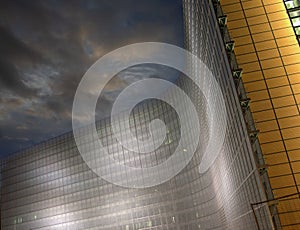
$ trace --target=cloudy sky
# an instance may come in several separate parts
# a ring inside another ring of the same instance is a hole
[[[61,0],[32,1],[4,0],[0,3],[0,142],[0,156],[4,156],[71,130],[71,118],[73,98],[77,87],[85,71],[98,59],[105,54],[119,47],[137,42],[153,41],[166,42],[183,47],[183,28],[181,0],[77,0],[73,1]],[[115,94],[134,80],[160,74],[149,65],[143,73],[137,68],[132,68],[130,75],[126,74],[114,79],[107,88],[101,99],[102,101],[98,107],[100,117],[107,115],[107,111],[115,97]]]

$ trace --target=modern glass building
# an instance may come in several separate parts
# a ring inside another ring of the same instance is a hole
[[[280,214],[281,210],[276,204],[273,193],[275,194],[272,176],[270,185],[268,174],[271,174],[265,162],[265,145],[261,148],[257,136],[258,132],[249,109],[249,99],[240,80],[242,71],[234,54],[234,44],[229,35],[226,25],[227,21],[217,1],[183,0],[183,7],[186,48],[200,58],[216,77],[224,97],[227,116],[227,130],[222,151],[208,171],[203,174],[199,173],[199,166],[207,141],[208,123],[206,99],[194,83],[185,76],[180,76],[176,83],[179,87],[188,94],[195,106],[199,117],[202,132],[196,152],[185,168],[173,178],[162,184],[147,188],[126,188],[108,182],[96,175],[87,165],[79,153],[71,132],[41,143],[3,160],[1,166],[1,229],[121,229],[125,230],[142,229],[190,230],[199,229],[281,229],[282,221]],[[137,154],[119,145],[112,131],[110,119],[104,119],[96,123],[99,138],[112,158],[130,167],[145,168],[160,164],[170,157],[179,143],[181,128],[177,113],[171,106],[159,100],[151,99],[134,108],[130,117],[130,130],[141,139],[149,138],[148,124],[156,118],[163,120],[167,128],[167,135],[162,145],[156,150],[146,154]],[[98,152],[91,143],[87,143],[85,137],[89,131],[89,126],[78,131],[82,137],[81,145],[89,152]],[[121,112],[117,117],[121,138],[127,142],[131,142],[130,137],[121,134],[124,129],[124,116]],[[115,171],[108,164],[106,169],[110,174],[120,175],[120,180],[134,181],[136,178],[121,177],[127,172]],[[166,97],[177,97],[171,89],[164,93]],[[182,159],[187,160],[187,148],[182,148]],[[182,101],[180,105],[188,116],[190,112]],[[195,133],[190,133],[185,139],[192,141]],[[247,71],[243,65],[243,77],[247,76]],[[193,62],[188,68],[197,69]],[[155,175],[140,175],[150,177]],[[141,149],[146,146],[137,146]],[[256,120],[258,115],[254,114]]]
[[[300,0],[255,0],[251,1],[229,0],[221,0],[220,2],[225,15],[227,15],[227,26],[231,37],[235,45],[234,51],[238,62],[243,71],[242,79],[248,96],[251,100],[250,108],[254,118],[256,126],[260,131],[259,140],[266,165],[279,216],[283,229],[300,229],[300,201],[299,197],[300,169],[300,115],[299,111],[300,97],[300,63],[299,30]]]

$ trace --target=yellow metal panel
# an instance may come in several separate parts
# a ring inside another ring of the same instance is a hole
[[[285,65],[296,64],[294,63],[299,63],[300,59],[300,53],[297,53],[297,54],[286,56],[283,57],[283,61]]]
[[[252,43],[252,40],[250,36],[249,35],[245,35],[245,36],[235,38],[235,48],[239,47],[238,46]]]
[[[272,58],[274,59],[270,59],[262,61],[261,62],[262,68],[264,69],[268,69],[276,67],[282,66],[282,63],[281,58]]]
[[[278,46],[280,47],[294,45],[298,45],[298,43],[295,37],[296,36],[289,36],[291,37],[286,37],[280,38],[276,40]]]
[[[269,97],[267,90],[262,90],[260,91],[248,93],[248,95],[251,99],[251,100],[255,101],[258,100],[268,99]]]
[[[267,23],[268,21],[268,19],[266,15],[258,15],[260,16],[250,17],[252,18],[247,18],[247,21],[250,26],[253,25],[261,24],[263,23]]]
[[[273,30],[279,29],[286,28],[291,26],[290,20],[288,18],[286,19],[277,21],[271,22],[271,26]]]
[[[256,125],[257,129],[261,131],[262,132],[274,130],[277,130],[278,129],[278,125],[276,120],[270,120],[272,121],[257,122]]]
[[[245,10],[245,13],[246,17],[252,17],[260,15],[263,15],[264,13],[264,8],[262,7],[257,7],[257,8]]]
[[[300,137],[300,126],[298,127],[296,127],[284,129],[282,130],[282,134],[284,139],[288,139]]]
[[[259,66],[259,62],[253,62],[251,63],[242,64],[240,65],[243,69],[243,72],[246,73],[256,71],[261,69],[260,64]]]
[[[256,122],[262,121],[271,120],[275,119],[275,115],[273,110],[265,110],[267,111],[257,112],[253,112],[253,117]]]
[[[237,3],[228,5],[224,5],[222,8],[224,12],[228,12],[229,13],[231,12],[242,11],[242,8],[240,3],[239,2]]]
[[[281,38],[291,36],[295,36],[294,33],[293,29],[291,28],[285,28],[283,29],[273,30],[274,35],[276,39],[279,38]]]
[[[268,23],[263,23],[265,24],[254,25],[250,26],[250,29],[251,33],[255,34],[258,33],[266,32],[270,30],[270,24]]]
[[[244,15],[242,11],[236,11],[238,12],[234,12],[228,13],[229,12],[226,13],[228,18],[231,20],[235,20],[244,18]]]
[[[298,74],[292,74],[288,76],[289,80],[291,83],[291,84],[295,84],[300,83],[300,73]]]
[[[272,98],[276,97],[280,97],[288,95],[291,95],[292,94],[291,87],[289,86],[283,86],[281,87],[273,88],[269,90],[270,94]]]
[[[282,56],[290,55],[294,54],[298,54],[299,53],[299,49],[300,49],[298,45],[292,45],[290,46],[279,48],[279,50]]]
[[[269,176],[270,177],[281,176],[291,174],[291,172],[290,165],[287,163],[283,164],[269,166],[268,170]]]
[[[237,60],[240,64],[247,63],[255,61],[259,61],[258,60],[256,53],[252,52],[254,53],[245,54],[243,55],[239,55],[237,58]],[[251,72],[253,72],[252,70]],[[244,76],[243,77],[244,79]]]
[[[246,27],[242,28],[240,28],[234,29],[232,30],[231,35],[232,38],[239,37],[247,35],[249,35],[249,29]]]
[[[287,15],[286,11],[281,11],[279,12],[271,13],[267,15],[267,16],[269,20],[269,21],[273,22],[271,21],[277,21],[281,19],[289,19],[288,15]]]
[[[276,44],[274,40],[268,40],[270,41],[259,42],[255,43],[255,46],[257,50],[258,51],[270,49],[276,48]]]
[[[266,155],[264,156],[265,162],[267,165],[271,165],[284,163],[288,163],[288,161],[287,156],[285,151],[283,152],[282,152]]]
[[[265,76],[265,78],[271,78],[275,77],[284,76],[286,75],[285,70],[283,67],[276,67],[278,68],[266,69],[268,70],[263,70],[263,72]]]
[[[273,34],[271,34],[273,33],[269,31],[267,32],[257,34],[253,34],[252,36],[255,43],[268,40],[273,40],[274,38]]]
[[[266,80],[268,88],[272,88],[282,86],[289,85],[289,82],[287,77],[285,76],[281,77],[276,77],[269,79]]]
[[[296,84],[294,84],[292,85],[293,93],[295,94],[299,94],[300,92],[300,83]]]
[[[243,82],[250,82],[259,80],[263,80],[263,76],[261,71],[255,71],[253,72],[243,73]]]
[[[262,0],[262,1],[264,5],[268,5],[278,3],[282,3],[282,0]]]
[[[273,190],[274,196],[275,198],[280,197],[287,196],[285,195],[293,194],[297,192],[296,189],[296,187],[295,186],[292,186],[288,187],[278,188]]]
[[[285,151],[285,149],[282,141],[278,141],[276,142],[264,144],[261,145],[262,150],[264,154],[271,154],[279,152]]]
[[[286,66],[287,74],[289,74],[300,73],[300,62],[299,64],[295,64]]]
[[[278,120],[281,129],[295,126],[300,126],[300,116],[294,116],[292,117],[285,118],[279,119]]]
[[[294,173],[300,173],[300,161],[296,162],[293,162],[292,164],[292,168]]]
[[[266,12],[267,14],[280,11],[285,11],[285,7],[283,3],[282,2],[280,3],[268,5],[265,6]]]
[[[261,0],[253,0],[251,1],[246,1],[242,2],[243,8],[246,9],[254,8],[262,6],[262,4]]]
[[[291,161],[300,161],[300,149],[296,150],[294,150],[288,151],[288,155]]]
[[[238,19],[240,20],[230,21],[228,23],[228,28],[233,29],[238,28],[245,27],[247,24],[245,19]]]
[[[278,177],[270,178],[271,185],[274,189],[279,188],[291,186],[294,186],[295,185],[292,175],[288,175],[286,176],[282,176]]]
[[[267,143],[275,141],[277,141],[281,140],[281,136],[279,131],[272,131],[268,132],[260,133],[259,138],[261,144]]]
[[[300,138],[297,138],[293,139],[285,140],[285,142],[287,150],[291,150],[300,149]]]
[[[284,96],[286,97],[274,98],[273,97],[272,101],[274,108],[284,107],[287,106],[294,105],[295,103],[294,97],[292,96]]]
[[[274,49],[263,51],[258,52],[259,59],[262,60],[268,59],[272,58],[279,57],[279,53],[277,49],[278,48],[274,48]]]
[[[239,46],[239,47],[235,49],[235,54],[239,55],[243,54],[247,54],[250,53],[255,52],[255,50],[253,44],[247,44],[249,45]]]
[[[278,118],[280,118],[292,116],[299,115],[298,110],[296,106],[291,106],[287,107],[275,109],[275,112]]]
[[[247,83],[244,85],[246,90],[248,91],[246,92],[249,92],[261,90],[266,89],[266,85],[264,81],[262,80],[263,81],[259,81],[248,83]]]

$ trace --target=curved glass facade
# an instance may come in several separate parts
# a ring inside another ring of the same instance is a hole
[[[172,179],[160,185],[144,189],[125,188],[112,184],[98,177],[86,164],[79,153],[75,144],[73,133],[68,133],[35,146],[7,159],[2,162],[1,197],[1,229],[118,229],[122,230],[145,229],[183,229],[256,229],[257,221],[266,229],[273,228],[267,205],[256,207],[264,214],[262,218],[255,220],[250,203],[255,203],[265,199],[247,128],[236,90],[226,52],[212,5],[207,1],[183,1],[185,24],[186,48],[203,60],[217,78],[224,96],[227,112],[227,133],[221,153],[210,169],[204,174],[199,174],[199,164],[208,139],[208,116],[206,100],[194,83],[183,76],[178,79],[177,84],[188,94],[195,105],[200,119],[201,135],[196,153],[184,169]],[[120,146],[114,137],[109,119],[103,119],[97,123],[98,136],[112,158],[131,167],[151,167],[161,163],[171,156],[178,144],[180,136],[180,122],[174,109],[164,102],[153,99],[140,104],[132,111],[130,119],[131,132],[140,138],[149,138],[148,126],[151,121],[157,118],[163,120],[167,128],[167,134],[163,144],[155,151],[145,154],[136,154]],[[86,146],[86,151],[97,152],[90,143],[86,143],[84,138],[90,128],[86,127],[79,131],[82,136],[81,145]],[[136,180],[122,176],[125,172],[116,171],[107,164],[107,172],[120,175],[120,180]],[[121,113],[118,117],[120,133],[124,123]],[[166,97],[176,97],[171,89],[166,93]],[[182,160],[186,160],[186,149],[182,148]],[[123,141],[133,141],[128,137],[122,136]],[[198,69],[192,62],[188,68]],[[193,133],[189,133],[187,140],[192,140]],[[180,106],[186,108],[184,102]],[[186,109],[187,114],[192,112]]]

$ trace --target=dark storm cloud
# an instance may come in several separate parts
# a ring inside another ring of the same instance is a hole
[[[181,11],[181,1],[173,0],[130,0],[60,1],[56,0],[38,1],[7,0],[0,2],[0,131],[0,156],[67,131],[71,130],[71,115],[73,99],[77,86],[86,70],[100,57],[113,49],[136,42],[153,41],[159,41],[182,45],[183,41]],[[155,71],[148,67],[148,73],[142,76],[140,72],[133,70],[125,77],[120,76],[109,83],[98,104],[97,117],[107,116],[112,102],[120,90],[125,86],[138,79],[155,75]]]

